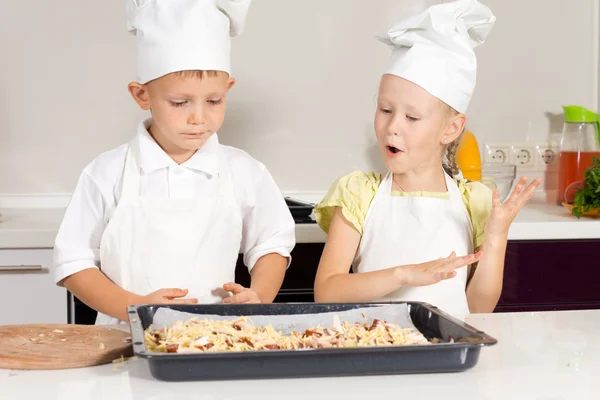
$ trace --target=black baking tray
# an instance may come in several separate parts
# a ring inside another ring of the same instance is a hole
[[[350,376],[454,372],[465,371],[477,365],[481,348],[496,344],[497,340],[488,335],[426,303],[416,302],[407,302],[412,320],[417,329],[429,339],[439,339],[441,343],[429,345],[412,345],[345,349],[273,350],[186,354],[149,352],[144,344],[143,331],[152,324],[154,314],[161,307],[197,314],[228,316],[283,315],[309,314],[337,312],[366,307],[394,307],[401,302],[388,303],[334,304],[318,303],[225,305],[221,304],[205,305],[141,305],[128,307],[134,352],[137,357],[147,360],[152,375],[157,379],[165,381],[220,380]]]
[[[286,196],[285,200],[288,207],[291,213],[294,218],[308,218],[312,213],[315,205],[311,203],[307,203],[287,197]]]

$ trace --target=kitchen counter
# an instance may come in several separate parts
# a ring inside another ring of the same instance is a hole
[[[571,214],[569,210],[548,200],[548,198],[553,199],[554,195],[541,192],[530,200],[527,205],[523,208],[513,223],[509,232],[508,240],[559,240],[582,239],[600,239],[600,218],[584,218],[578,219]],[[296,226],[297,243],[323,243],[326,239],[326,235],[316,224],[304,224]],[[324,196],[312,194],[305,197],[297,193],[296,198],[311,202],[317,202]]]
[[[509,230],[509,240],[541,240],[600,239],[600,218],[584,218],[577,220],[567,209],[548,202],[541,197],[532,199],[523,209]],[[45,208],[35,208],[14,207],[10,208],[1,208],[0,227],[0,248],[53,248],[54,240],[60,225],[64,211],[63,207]],[[296,224],[296,233],[297,243],[323,243],[326,239],[325,233],[314,223]],[[295,192],[291,197],[316,203],[322,197],[322,194],[301,195]]]
[[[13,208],[9,209],[3,208],[0,212],[3,216],[0,216],[0,248],[4,249],[9,248],[53,248],[55,238],[61,223],[64,212],[64,208]]]
[[[63,400],[98,399],[154,399],[175,398],[190,399],[226,399],[230,400],[273,399],[336,399],[409,398],[477,400],[576,400],[597,399],[600,392],[600,342],[597,337],[600,330],[600,311],[571,311],[561,312],[505,314],[483,314],[470,316],[467,322],[498,339],[498,345],[482,349],[478,364],[471,370],[462,373],[307,379],[169,383],[155,380],[150,374],[145,360],[135,359],[125,363],[62,371],[18,371],[0,370],[1,397],[8,399],[59,399]]]

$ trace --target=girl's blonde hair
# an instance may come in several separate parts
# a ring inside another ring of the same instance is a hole
[[[459,168],[456,159],[456,154],[462,138],[464,133],[464,129],[463,131],[453,142],[449,143],[446,147],[446,160],[444,163],[445,168],[451,175],[456,176],[459,172]]]
[[[450,143],[446,145],[445,152],[445,156],[446,160],[442,163],[445,170],[449,175],[454,176],[458,175],[459,169],[456,159],[456,154],[462,138],[464,134],[464,128],[461,133],[455,140]],[[451,116],[455,116],[459,114],[456,110],[447,104],[443,103],[446,108],[449,115]]]

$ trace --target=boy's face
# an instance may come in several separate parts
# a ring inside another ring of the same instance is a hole
[[[382,154],[387,168],[394,173],[404,173],[425,167],[441,165],[442,156],[445,145],[456,139],[461,132],[464,125],[464,115],[451,117],[449,112],[450,108],[437,98],[421,87],[405,79],[392,75],[385,74],[381,80],[378,101],[374,124],[379,147]]]
[[[193,152],[200,148],[222,125],[224,119],[226,107],[226,95],[235,82],[226,72],[213,73],[203,73],[202,78],[191,72],[169,74],[145,84],[133,83],[129,85],[130,92],[141,108],[152,112],[152,125],[150,129],[153,136],[160,146],[171,156]]]

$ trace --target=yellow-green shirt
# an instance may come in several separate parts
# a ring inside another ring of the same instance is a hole
[[[382,178],[381,174],[356,171],[348,175],[342,177],[333,184],[325,198],[313,208],[316,220],[320,227],[328,234],[335,207],[340,207],[344,216],[362,236],[365,218],[370,205],[381,183]],[[492,190],[480,182],[470,182],[466,180],[459,180],[457,184],[467,211],[471,219],[474,237],[473,242],[476,249],[484,243],[484,228],[491,211],[492,203]],[[393,191],[392,196],[412,196],[442,198],[449,198],[449,192],[402,192]]]

